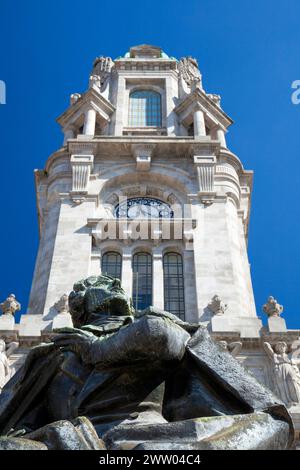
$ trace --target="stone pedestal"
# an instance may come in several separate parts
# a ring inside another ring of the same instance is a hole
[[[286,332],[287,330],[286,323],[284,319],[280,317],[274,316],[268,318],[268,329],[270,333]]]
[[[13,315],[8,314],[4,314],[0,316],[0,331],[3,330],[13,330],[15,326],[15,320]]]

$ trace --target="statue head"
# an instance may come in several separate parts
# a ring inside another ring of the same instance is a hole
[[[275,353],[280,354],[285,354],[287,350],[287,343],[283,342],[277,342],[274,347],[274,349]]]
[[[6,344],[4,340],[2,339],[0,339],[0,353],[5,352],[6,348]]]
[[[79,327],[87,323],[91,314],[95,314],[101,316],[126,316],[133,315],[134,311],[130,299],[122,288],[120,280],[107,275],[101,275],[99,276],[91,276],[74,284],[73,289],[69,296],[69,302],[70,312],[75,326]]]

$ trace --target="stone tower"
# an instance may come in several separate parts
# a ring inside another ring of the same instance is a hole
[[[68,293],[76,280],[103,271],[119,275],[126,290],[144,307],[147,303],[170,310],[191,321],[212,321],[212,331],[239,331],[243,336],[258,335],[261,324],[256,315],[246,247],[252,182],[252,172],[244,170],[241,161],[227,148],[225,134],[232,121],[221,108],[219,96],[205,93],[196,59],[189,57],[178,60],[168,56],[158,47],[143,45],[130,48],[126,55],[113,61],[110,57],[99,57],[95,60],[87,92],[71,94],[70,107],[57,119],[64,133],[64,145],[48,159],[45,170],[35,172],[41,240],[31,292],[28,314],[41,316],[48,325],[56,315],[55,304],[63,294]],[[216,314],[208,305],[216,293],[229,306]],[[104,238],[103,233],[115,218],[116,236]],[[129,221],[145,218],[143,230]],[[164,229],[167,221],[170,229],[168,235]],[[128,223],[124,234],[123,225],[127,217]]]

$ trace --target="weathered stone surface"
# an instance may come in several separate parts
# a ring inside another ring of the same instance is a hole
[[[25,438],[2,437],[1,437],[0,438],[0,450],[48,450],[46,445],[42,443]]]

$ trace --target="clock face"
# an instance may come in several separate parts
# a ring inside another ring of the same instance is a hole
[[[162,218],[173,218],[173,212],[169,205],[155,198],[140,197],[138,198],[133,198],[123,202],[116,206],[115,211],[115,215],[117,218],[142,219],[149,218],[153,219]]]

